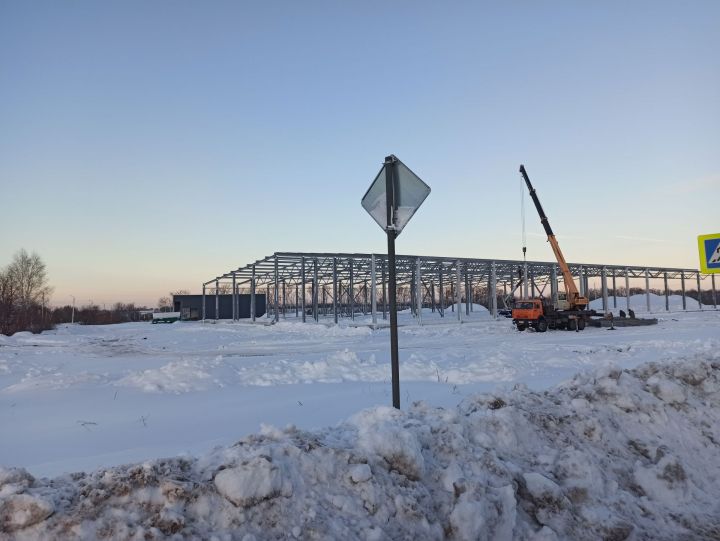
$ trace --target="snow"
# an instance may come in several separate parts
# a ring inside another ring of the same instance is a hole
[[[278,467],[274,465],[265,457],[257,457],[238,466],[222,470],[215,475],[214,483],[219,493],[228,500],[237,506],[248,506],[279,495],[283,486],[282,475]]]
[[[616,538],[714,538],[720,530],[716,503],[720,494],[720,311],[657,312],[658,326],[616,329],[588,328],[582,332],[517,333],[507,318],[495,320],[477,306],[469,316],[462,323],[426,310],[419,326],[408,312],[400,314],[401,412],[390,407],[388,329],[371,329],[368,316],[334,325],[327,322],[302,324],[290,315],[276,325],[184,322],[167,325],[136,323],[97,327],[70,325],[39,335],[21,333],[0,339],[0,536],[7,532],[17,539],[186,537],[229,539],[306,538],[539,539]]]
[[[106,326],[69,325],[38,335],[23,333],[0,338],[0,427],[13,437],[0,439],[0,464],[26,467],[35,475],[47,476],[161,457],[202,453],[258,430],[262,423],[311,429],[335,424],[370,406],[391,404],[388,329],[373,330],[362,322],[352,325],[302,324],[290,316],[276,325],[184,322],[165,325],[134,323]],[[421,399],[437,406],[452,407],[469,394],[522,384],[538,390],[568,379],[579,370],[610,364],[629,368],[648,361],[671,360],[689,354],[717,351],[719,312],[658,313],[658,326],[615,330],[589,328],[581,332],[517,333],[507,318],[493,319],[477,308],[462,326],[449,314],[440,324],[438,314],[425,314],[422,326],[415,324],[409,314],[401,314],[399,334],[402,404]]]
[[[505,391],[469,396],[454,408],[439,408],[420,401],[400,412],[384,406],[363,410],[337,426],[314,431],[270,428],[196,458],[169,458],[49,479],[33,479],[23,470],[2,471],[0,515],[0,527],[18,539],[156,539],[177,534],[178,538],[227,539],[338,539],[624,539],[715,539],[720,531],[717,503],[720,491],[720,357],[717,353],[674,362],[646,363],[632,370],[610,366],[584,373],[552,389],[537,392],[521,385]],[[686,402],[668,401],[652,392],[668,383],[682,388]]]
[[[650,312],[648,312],[648,297],[644,294],[634,294],[629,297],[629,307],[638,314],[657,313],[662,313],[666,311],[666,299],[664,295],[658,295],[650,292],[649,296],[650,304]],[[620,310],[628,311],[628,298],[623,296],[614,297],[611,294],[608,298],[608,310],[618,315]],[[681,295],[673,294],[667,297],[669,310],[675,312],[683,310],[683,299]],[[700,305],[696,299],[686,296],[685,301],[687,310],[712,310],[715,308],[711,305]],[[589,308],[602,312],[603,305],[602,298],[598,298],[590,301]]]

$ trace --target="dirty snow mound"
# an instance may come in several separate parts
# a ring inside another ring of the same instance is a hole
[[[442,539],[719,539],[720,533],[720,358],[709,354],[705,359],[646,364],[632,370],[609,368],[581,375],[549,392],[533,392],[520,385],[509,392],[468,398],[452,411],[417,403],[404,412],[382,407],[360,412],[341,425],[318,432],[270,428],[198,459],[169,459],[38,481],[21,469],[0,469],[0,534],[19,539],[185,539]]]

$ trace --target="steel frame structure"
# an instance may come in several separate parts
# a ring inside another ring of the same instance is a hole
[[[267,316],[277,321],[291,310],[305,322],[309,316],[316,321],[330,313],[336,323],[343,317],[355,318],[356,314],[372,313],[372,322],[376,325],[379,312],[383,319],[387,319],[387,254],[277,252],[272,255],[216,277],[202,284],[204,321],[208,296],[213,296],[217,308],[220,291],[233,292],[233,320],[238,320],[237,297],[241,290],[249,290],[251,297],[251,318],[255,321],[255,294],[264,289],[266,296]],[[403,255],[397,255],[398,309],[410,307],[418,322],[422,322],[422,306],[429,307],[444,317],[449,309],[460,323],[473,309],[473,303],[478,299],[477,290],[485,290],[484,298],[493,317],[497,317],[499,292],[512,295],[521,283],[523,297],[533,294],[557,297],[562,278],[557,263],[551,262]],[[619,279],[626,292],[626,309],[630,308],[630,279],[643,279],[648,311],[650,311],[650,280],[663,280],[666,308],[669,312],[668,281],[680,279],[683,309],[687,311],[686,280],[694,281],[699,293],[702,281],[709,280],[712,292],[713,308],[717,310],[717,293],[714,275],[702,275],[698,269],[569,263],[572,274],[578,282],[581,296],[586,294],[590,278],[600,278],[604,312],[608,310],[609,288],[613,291],[613,308],[617,308],[617,287]],[[698,293],[698,309],[703,309]]]

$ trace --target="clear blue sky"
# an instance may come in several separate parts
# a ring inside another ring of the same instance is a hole
[[[202,281],[278,250],[384,252],[385,237],[359,203],[386,154],[395,153],[432,187],[433,192],[398,241],[399,253],[506,258],[521,258],[519,163],[525,163],[569,261],[698,267],[696,235],[720,230],[720,2],[403,2],[170,2],[0,1],[0,266],[19,248],[36,251],[46,260],[58,305],[74,294],[80,302],[152,302],[175,287],[198,290]],[[528,258],[546,260],[553,258],[533,208],[527,208]]]

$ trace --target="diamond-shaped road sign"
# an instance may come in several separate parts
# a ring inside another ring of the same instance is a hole
[[[388,223],[387,210],[386,169],[390,164],[385,163],[362,199],[362,205],[384,231],[395,230],[395,236],[399,235],[402,230],[430,193],[431,188],[396,157],[391,156],[394,160],[392,169],[394,173],[393,184],[394,197],[393,216],[392,223]]]

